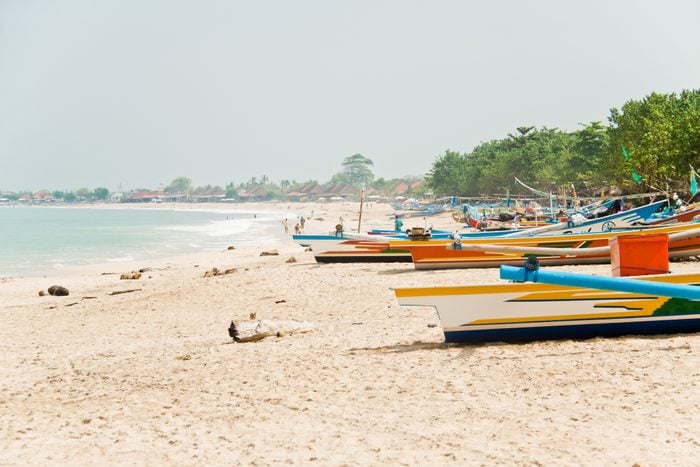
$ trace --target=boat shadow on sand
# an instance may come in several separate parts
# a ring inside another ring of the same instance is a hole
[[[376,347],[368,347],[352,348],[347,351],[351,354],[360,353],[380,354],[393,353],[402,353],[418,351],[442,350],[455,348],[464,350],[460,354],[460,356],[469,356],[480,346],[440,342],[429,342],[417,341],[409,344],[399,344]]]

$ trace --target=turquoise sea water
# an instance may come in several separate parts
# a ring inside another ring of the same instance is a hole
[[[280,220],[282,214],[262,213],[155,209],[151,208],[107,209],[31,207],[0,207],[0,276],[30,275],[77,265],[149,259],[203,251],[221,250],[230,245],[241,247],[276,243],[284,238]]]

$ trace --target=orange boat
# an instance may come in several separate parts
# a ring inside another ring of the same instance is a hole
[[[462,249],[455,249],[452,243],[444,240],[416,241],[390,240],[389,245],[392,250],[409,250],[416,269],[476,268],[495,267],[502,265],[521,265],[526,257],[537,256],[542,264],[551,265],[562,265],[610,263],[609,240],[620,235],[669,235],[669,258],[676,258],[700,255],[700,224],[674,224],[667,226],[600,233],[512,238],[498,238],[470,239],[462,244]]]

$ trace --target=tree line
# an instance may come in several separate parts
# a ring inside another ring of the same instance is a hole
[[[278,183],[270,180],[268,176],[264,175],[259,178],[254,176],[248,180],[237,184],[230,182],[224,187],[213,185],[194,186],[191,179],[186,176],[176,176],[162,191],[171,195],[182,195],[186,197],[202,195],[224,194],[226,198],[235,199],[239,197],[239,193],[255,189],[261,189],[256,197],[270,200],[279,198],[288,193],[299,191],[306,187],[313,185],[330,186],[340,184],[353,186],[358,191],[362,188],[373,188],[379,192],[389,193],[400,182],[413,183],[419,177],[408,176],[392,179],[376,178],[371,168],[373,161],[359,153],[347,157],[341,163],[342,169],[333,175],[329,182],[321,183],[315,180],[308,180],[301,182],[293,180],[283,180]],[[75,191],[51,191],[43,190],[39,193],[50,193],[54,199],[60,199],[67,202],[84,201],[104,201],[110,198],[111,192],[106,188],[100,187],[92,190],[87,188],[81,188]],[[3,197],[16,201],[21,194],[34,194],[25,190],[18,193],[3,193]],[[409,194],[418,195],[424,187],[409,190]],[[147,192],[153,190],[144,188],[132,190],[134,192]]]
[[[686,90],[678,94],[653,93],[640,100],[630,100],[619,109],[611,108],[607,124],[596,122],[581,125],[580,129],[570,132],[544,127],[522,126],[504,138],[486,142],[465,153],[448,150],[434,160],[426,181],[436,195],[476,196],[499,193],[528,193],[527,189],[514,182],[514,176],[542,191],[558,191],[563,185],[583,195],[592,195],[615,186],[628,193],[638,193],[652,191],[688,192],[691,167],[700,164],[700,90]]]

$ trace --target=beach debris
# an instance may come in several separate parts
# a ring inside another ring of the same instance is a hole
[[[74,302],[72,303],[67,304],[64,306],[68,307],[73,306],[78,304],[80,302]]]
[[[260,340],[266,337],[275,336],[280,337],[297,333],[303,333],[310,332],[314,329],[314,324],[309,322],[288,320],[249,320],[237,321],[233,320],[228,329],[229,335],[236,342],[251,342]]]
[[[190,360],[192,358],[190,354],[186,354],[182,355],[178,355],[174,358],[177,360],[185,361]]]
[[[48,288],[48,292],[50,295],[59,296],[68,296],[69,292],[67,288],[60,286],[55,285]]]
[[[214,267],[212,269],[205,272],[203,276],[204,277],[211,277],[216,276],[225,275],[237,272],[237,268],[231,268],[223,270],[219,270],[218,268]]]
[[[254,320],[255,320],[257,316],[257,312],[252,312],[250,313],[249,314],[249,319]]]
[[[43,297],[44,296],[47,294],[46,291],[42,290],[41,289],[38,293],[38,295]]]
[[[260,256],[275,256],[279,255],[279,253],[276,249],[272,249],[270,250],[261,251]]]
[[[276,299],[275,304],[285,303],[288,302],[284,299],[280,299],[282,300],[277,300]]]
[[[109,294],[110,295],[116,295],[134,292],[143,290],[140,288],[136,289],[130,289],[118,291],[114,291]]]
[[[96,299],[98,297],[94,296],[85,296],[81,298],[83,299],[82,300],[92,299]]]
[[[127,280],[140,279],[142,274],[141,272],[132,272],[134,271],[127,273],[122,273],[120,277],[120,280]]]
[[[228,250],[234,250],[236,249],[235,246],[231,245],[232,246],[228,246],[227,249]]]
[[[286,263],[296,263],[297,261],[297,259],[293,256],[289,258],[286,261]]]
[[[142,268],[137,272],[143,273],[148,272],[152,270],[152,268],[148,267],[144,267],[146,268]]]
[[[309,252],[313,251],[311,247],[306,247],[308,248],[305,248],[304,252]]]

